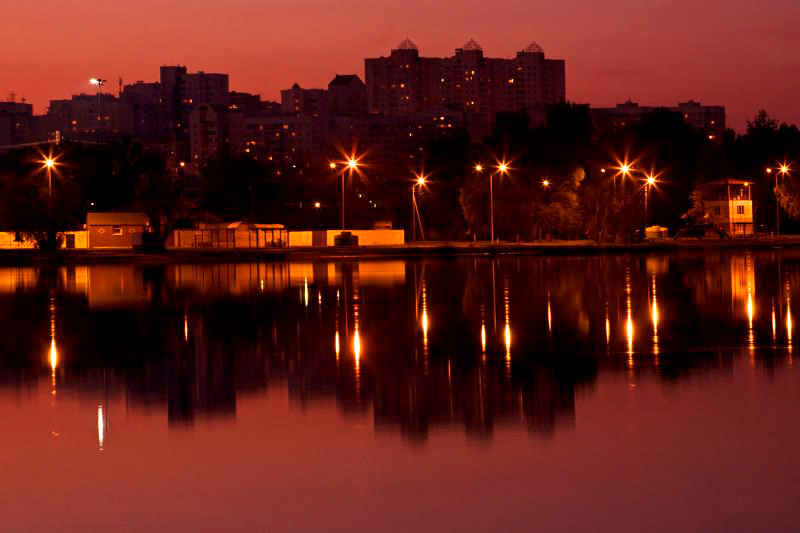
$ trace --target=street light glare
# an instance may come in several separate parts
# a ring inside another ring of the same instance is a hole
[[[482,165],[480,164],[478,164],[474,167],[477,172],[481,172],[483,169]]]
[[[426,181],[426,177],[424,175],[421,175],[417,176],[417,185],[421,186],[425,185]]]
[[[550,183],[549,180],[546,179],[542,181],[543,188],[544,187],[549,187]]]
[[[652,186],[656,183],[655,177],[651,176],[648,176],[647,179],[647,184]]]
[[[780,172],[781,174],[785,174],[789,172],[789,166],[785,164],[784,164],[780,166]]]
[[[317,201],[317,202],[314,203],[314,207],[318,209],[321,207],[321,203]]]
[[[336,163],[332,162],[331,161],[329,165],[330,169],[335,169],[336,167]]]
[[[508,166],[505,162],[501,162],[498,167],[498,170],[503,173],[504,173],[508,171]]]
[[[42,162],[45,167],[49,169],[53,169],[55,166],[55,161],[53,158],[49,157],[45,159]]]
[[[347,162],[347,164],[348,168],[352,169],[356,169],[358,165],[358,163],[356,159],[350,158]]]

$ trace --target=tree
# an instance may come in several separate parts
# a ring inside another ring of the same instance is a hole
[[[171,233],[177,220],[180,209],[186,207],[182,177],[176,172],[168,171],[165,158],[161,155],[153,152],[144,152],[134,163],[135,173],[137,177],[136,192],[137,202],[146,214],[150,223],[151,233],[147,235],[145,244],[149,247],[155,249],[163,249],[167,238]]]
[[[47,170],[42,164],[43,155],[34,149],[24,149],[9,151],[0,158],[0,225],[25,237],[34,240],[37,247],[43,250],[56,250],[63,241],[63,232],[78,227],[84,215],[79,184],[69,175],[62,174],[57,166],[51,170],[51,188],[48,184]]]

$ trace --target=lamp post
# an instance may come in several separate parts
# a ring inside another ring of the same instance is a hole
[[[96,86],[97,92],[97,103],[98,107],[97,114],[97,126],[98,142],[100,142],[102,138],[101,127],[101,121],[102,117],[101,108],[101,94],[102,87],[106,80],[99,78],[90,78],[89,83]]]
[[[649,197],[650,189],[655,185],[656,181],[656,177],[652,173],[646,175],[645,186],[644,184],[645,200],[645,230],[647,226],[648,210]]]
[[[56,164],[56,160],[52,156],[48,156],[43,160],[41,162],[46,171],[47,175],[48,183],[48,209],[52,209],[52,172]]]
[[[490,210],[491,238],[493,242],[493,206],[492,193],[491,174],[490,176]],[[474,166],[476,173],[480,176],[483,170],[483,165],[479,163]]]
[[[490,238],[491,242],[494,242],[494,215],[493,186],[493,179],[495,172],[489,172],[490,211]],[[507,163],[504,161],[498,164],[495,171],[502,174],[508,172],[509,168]],[[474,168],[480,174],[483,170],[483,166],[480,164],[476,164]]]
[[[345,168],[342,173],[342,231],[345,232],[345,172],[349,172],[350,178],[352,179],[353,171],[357,169],[359,165],[358,160],[353,157],[350,157],[344,162]],[[337,165],[333,162],[329,164],[331,169],[335,169]]]
[[[778,176],[784,177],[789,174],[791,169],[789,165],[784,163],[773,169],[774,168],[768,167],[766,170],[767,174],[775,173],[775,181],[776,219],[776,235],[780,235],[780,211],[779,200],[777,192],[778,182]]]
[[[417,219],[419,219],[419,225],[423,242],[425,239],[421,218],[416,200],[416,194],[415,192],[417,187],[422,188],[426,183],[426,176],[422,173],[416,175],[415,173],[416,181],[412,186],[412,240],[416,242],[416,227]]]

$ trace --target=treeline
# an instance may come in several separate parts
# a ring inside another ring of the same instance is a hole
[[[359,166],[352,174],[344,169],[347,228],[369,227],[378,222],[390,222],[396,227],[409,227],[412,219],[411,191],[417,172],[429,176],[416,198],[427,237],[438,239],[488,239],[490,228],[489,180],[493,187],[495,237],[503,240],[552,238],[630,239],[646,225],[657,224],[674,229],[682,224],[681,216],[690,209],[692,192],[706,182],[724,178],[753,180],[756,228],[768,232],[775,220],[775,192],[787,217],[800,218],[800,172],[793,164],[800,156],[800,133],[796,126],[780,123],[761,110],[740,135],[728,129],[721,142],[714,142],[685,122],[680,114],[666,109],[656,109],[618,134],[603,137],[594,133],[588,107],[566,103],[551,108],[543,126],[532,127],[525,113],[498,114],[493,132],[480,142],[474,141],[465,130],[454,130],[432,142],[406,162],[393,155],[358,151]],[[225,157],[207,163],[198,174],[189,174],[176,160],[170,147],[148,147],[129,141],[101,145],[66,142],[49,152],[44,148],[26,148],[0,153],[0,228],[33,237],[44,248],[57,246],[61,231],[82,226],[88,211],[139,210],[148,213],[156,241],[162,241],[173,228],[196,221],[250,220],[254,222],[282,223],[291,229],[334,228],[341,224],[341,179],[344,157],[331,159],[339,165],[293,163],[287,166],[246,157]],[[787,164],[790,170],[777,180],[765,170]],[[649,191],[645,179],[648,174],[656,179]],[[51,156],[56,161],[50,170],[44,163]],[[508,165],[507,173],[497,170],[501,162]],[[631,165],[628,174],[619,170],[624,164]]]

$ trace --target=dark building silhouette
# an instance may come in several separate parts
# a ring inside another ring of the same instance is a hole
[[[647,115],[656,109],[666,109],[681,114],[686,122],[699,131],[703,132],[710,141],[721,143],[726,128],[725,111],[724,106],[704,106],[692,100],[671,107],[649,106],[641,106],[637,103],[629,100],[627,102],[619,104],[612,108],[591,108],[590,112],[594,125],[596,135],[600,137],[619,133],[639,122]]]
[[[0,102],[0,146],[5,146],[29,142],[32,135],[33,125],[32,105],[26,103],[10,102]]]

